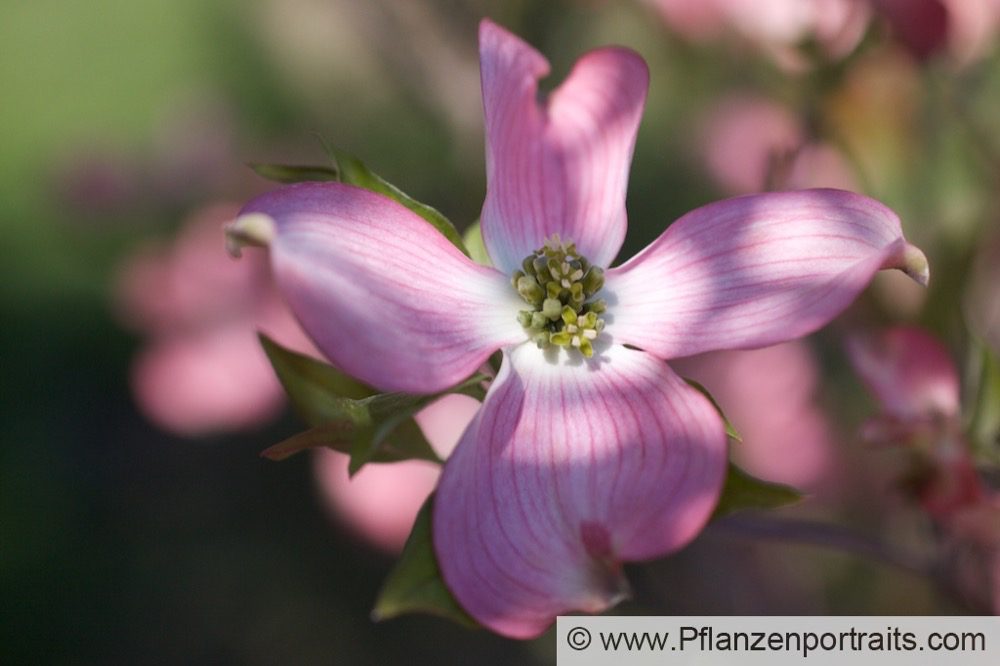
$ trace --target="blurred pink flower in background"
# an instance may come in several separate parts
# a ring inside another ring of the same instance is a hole
[[[944,46],[949,28],[949,14],[943,0],[869,0],[879,14],[889,25],[894,37],[919,58],[926,58]],[[975,2],[978,0],[959,0],[963,2]]]
[[[133,228],[138,223],[159,219],[163,211],[189,210],[217,199],[220,192],[241,193],[252,192],[260,188],[258,180],[249,169],[232,169],[233,164],[240,161],[235,139],[235,116],[228,103],[212,95],[200,94],[176,102],[163,111],[153,126],[153,144],[145,151],[128,151],[100,144],[77,146],[62,156],[55,165],[51,177],[58,202],[70,213],[69,217],[93,224],[126,223]]]
[[[952,518],[948,527],[953,540],[952,545],[959,558],[958,578],[961,589],[970,597],[990,605],[993,614],[1000,614],[1000,495],[994,494],[991,498],[959,510]]]
[[[104,220],[117,214],[135,209],[144,191],[140,160],[105,146],[91,146],[77,149],[74,153],[62,156],[54,167],[52,177],[56,199],[65,209],[75,212],[73,219]]]
[[[391,553],[401,552],[420,507],[436,486],[441,470],[441,466],[425,461],[414,460],[385,464],[367,464],[351,479],[348,475],[349,456],[321,448],[316,454],[315,473],[327,509],[337,520],[342,521],[377,547]],[[479,402],[465,395],[452,394],[444,397],[419,412],[415,418],[440,458],[447,458],[458,442],[466,427],[480,407]]]
[[[862,437],[870,442],[905,446],[914,455],[912,470],[904,485],[941,529],[958,588],[975,609],[988,609],[1000,614],[1000,496],[985,486],[976,468],[962,427],[958,371],[948,351],[937,339],[920,329],[898,326],[876,334],[860,335],[849,340],[848,351],[854,366],[880,404],[882,411],[863,426]]]
[[[859,0],[769,0],[762,2],[747,0],[644,0],[657,10],[669,27],[688,40],[702,42],[734,34],[771,54],[778,63],[790,69],[801,69],[806,63],[802,55],[795,51],[796,47],[813,40],[827,58],[835,59],[845,56],[857,45],[868,23],[870,12],[866,3]]]
[[[284,393],[254,333],[259,329],[290,347],[310,351],[312,347],[271,285],[265,257],[259,255],[237,263],[226,254],[221,226],[235,217],[238,207],[220,203],[195,211],[174,240],[141,248],[126,259],[119,273],[116,289],[119,316],[129,326],[147,337],[133,364],[130,378],[134,397],[142,412],[157,425],[176,434],[191,436],[258,427],[274,418],[285,402]]]
[[[193,436],[259,427],[275,418],[286,402],[285,394],[254,332],[259,329],[289,348],[315,354],[314,349],[273,287],[265,254],[254,253],[235,262],[225,250],[222,226],[236,217],[239,207],[218,203],[195,212],[174,239],[142,247],[127,258],[120,270],[117,287],[118,314],[126,324],[148,337],[133,363],[131,382],[135,399],[142,412],[155,424],[178,435]],[[352,480],[347,477],[348,456],[321,448],[316,455],[315,468],[326,508],[378,547],[394,553],[402,548],[420,506],[436,485],[441,466],[422,461],[367,465]],[[471,398],[452,394],[434,403],[415,416],[440,457],[447,457],[480,404]]]
[[[837,472],[834,456],[834,434],[825,412],[815,403],[820,377],[817,361],[806,342],[794,341],[757,350],[716,352],[670,362],[675,370],[683,376],[697,381],[710,391],[743,440],[731,447],[732,458],[751,474],[767,480],[788,484],[805,491],[813,491],[835,480]]]
[[[265,255],[254,253],[236,262],[226,253],[221,228],[235,217],[239,207],[218,203],[195,212],[172,241],[145,245],[126,259],[120,270],[116,289],[119,316],[131,328],[148,336],[133,363],[131,381],[135,401],[147,418],[165,430],[187,437],[259,427],[274,419],[286,402],[285,394],[254,332],[258,328],[285,346],[312,354],[314,349],[274,289]],[[315,466],[326,508],[376,545],[388,551],[399,551],[411,529],[416,512],[436,485],[441,466],[422,461],[368,465],[349,480],[346,455],[323,449],[317,452]],[[448,456],[480,404],[471,398],[457,394],[443,398],[420,412],[416,419],[441,458]]]
[[[880,405],[881,412],[864,423],[861,434],[863,439],[874,444],[904,446],[914,454],[914,470],[907,484],[926,511],[937,520],[947,521],[959,510],[983,502],[984,492],[962,431],[958,372],[948,351],[936,338],[921,330],[912,327],[898,326],[881,332],[854,336],[848,340],[848,353],[854,367]]]
[[[240,152],[237,142],[237,125],[235,107],[227,100],[210,93],[203,92],[177,101],[161,111],[161,115],[154,129],[152,157],[148,167],[150,188],[165,203],[177,205],[188,204],[197,197],[210,197],[219,192],[237,192],[260,186],[250,169],[234,169],[232,165],[240,163]]]
[[[997,33],[1000,28],[1000,2],[996,0],[869,0],[876,11],[887,23],[896,39],[919,58],[924,59],[941,52],[945,53],[959,66],[968,65],[984,56],[995,46]]]
[[[832,146],[809,139],[799,119],[786,107],[763,96],[750,94],[739,94],[724,98],[709,110],[701,129],[699,154],[703,155],[710,175],[729,194],[747,194],[773,189],[804,189],[816,187],[831,187],[856,191],[859,185],[847,162]]]

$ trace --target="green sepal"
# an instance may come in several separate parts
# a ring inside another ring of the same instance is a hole
[[[743,509],[772,509],[797,503],[804,497],[803,493],[789,486],[761,480],[751,475],[730,461],[719,501],[712,515],[712,520]]]
[[[470,258],[477,263],[486,266],[492,267],[492,263],[484,244],[480,220],[475,220],[465,231],[463,235],[463,241],[469,253]]]
[[[338,181],[340,177],[337,170],[330,167],[263,164],[252,163],[247,165],[259,176],[268,180],[289,184],[304,182],[327,181]]]
[[[731,439],[741,443],[742,439],[738,432],[728,419],[720,406],[708,389],[698,382],[689,378],[683,378],[686,383],[701,393],[709,400],[720,416],[722,418],[727,436]]]
[[[434,496],[430,495],[417,515],[413,528],[400,557],[387,577],[379,593],[372,612],[372,620],[380,621],[408,613],[429,613],[452,620],[471,629],[480,626],[461,607],[443,581],[432,543],[431,514]]]
[[[363,188],[386,196],[401,204],[423,218],[441,233],[466,256],[470,254],[456,228],[445,216],[435,209],[412,198],[373,172],[359,159],[337,148],[323,142],[324,147],[333,164],[341,182]]]
[[[261,334],[262,345],[294,407],[312,428],[265,450],[261,455],[273,460],[281,460],[308,448],[325,447],[351,455],[349,473],[353,476],[365,463],[420,459],[440,463],[441,461],[414,420],[413,414],[446,394],[460,393],[482,400],[486,394],[481,384],[487,377],[478,373],[450,389],[431,395],[412,395],[398,392],[380,393],[323,362],[286,349]]]

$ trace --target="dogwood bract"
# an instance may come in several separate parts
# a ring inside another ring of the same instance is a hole
[[[627,594],[621,563],[658,557],[688,543],[705,525],[718,499],[726,467],[726,437],[722,420],[708,399],[677,376],[664,360],[717,349],[760,347],[804,335],[822,326],[849,304],[880,268],[900,268],[926,283],[928,266],[922,252],[904,241],[897,216],[878,202],[846,191],[817,190],[749,196],[707,205],[682,217],[642,253],[611,269],[626,232],[625,200],[628,171],[648,84],[648,69],[639,55],[624,48],[601,48],[583,56],[560,87],[542,96],[537,82],[550,68],[539,52],[498,26],[485,20],[480,27],[480,54],[487,137],[487,194],[481,217],[483,237],[493,268],[473,263],[425,220],[387,197],[336,182],[289,185],[251,201],[231,228],[231,234],[267,242],[277,283],[307,332],[336,366],[379,389],[420,393],[440,392],[471,375],[499,348],[504,360],[483,404],[443,469],[432,516],[433,541],[445,582],[463,607],[484,626],[511,637],[537,636],[562,612],[604,610]]]
[[[949,352],[942,342],[923,330],[907,326],[897,326],[879,332],[854,334],[847,340],[849,357],[857,372],[881,405],[881,413],[868,419],[861,430],[862,439],[875,445],[894,445],[908,447],[914,455],[914,472],[906,485],[930,515],[945,523],[961,510],[983,503],[986,495],[963,430],[962,422],[959,372]]]

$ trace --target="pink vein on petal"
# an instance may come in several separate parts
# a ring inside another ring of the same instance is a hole
[[[421,217],[382,195],[339,183],[301,183],[265,194],[248,203],[242,214],[263,213],[276,221],[276,235],[270,246],[275,278],[293,312],[324,354],[343,370],[381,389],[428,393],[450,387],[470,375],[499,347],[523,341],[524,334],[515,318],[522,303],[506,277],[494,270],[473,263]]]
[[[611,345],[591,361],[555,362],[531,344],[505,351],[504,365],[482,408],[475,427],[468,430],[445,468],[435,503],[434,541],[446,583],[466,610],[487,627],[508,636],[527,637],[543,632],[556,615],[573,610],[597,612],[619,601],[627,588],[620,567],[621,562],[656,557],[683,546],[701,529],[714,507],[725,469],[726,443],[721,421],[710,402],[675,375],[666,364],[645,353]]]
[[[626,49],[610,47],[593,51],[580,58],[566,80],[544,100],[539,99],[538,80],[550,71],[545,58],[522,40],[487,20],[480,27],[481,63],[487,135],[487,163],[488,191],[482,214],[483,239],[495,266],[509,274],[552,233],[575,241],[580,252],[597,265],[608,266],[622,244],[626,228],[625,201],[629,167],[648,82],[648,71],[640,56]]]
[[[901,266],[905,252],[921,253],[904,241],[898,217],[885,206],[860,195],[834,190],[806,190],[739,197],[705,206],[682,217],[645,250],[624,265],[608,271],[604,295],[609,303],[608,329],[617,342],[635,345],[663,358],[674,358],[719,349],[760,347],[800,337],[820,328],[847,307],[882,267]]]

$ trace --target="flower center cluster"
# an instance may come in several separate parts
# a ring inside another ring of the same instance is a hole
[[[518,320],[533,342],[543,349],[553,345],[566,349],[576,349],[586,357],[593,357],[592,342],[604,328],[604,321],[598,316],[607,310],[604,299],[590,300],[604,285],[604,272],[600,267],[594,266],[578,253],[573,242],[562,242],[555,233],[544,245],[522,261],[522,270],[515,271],[510,282],[532,309],[519,311]]]

